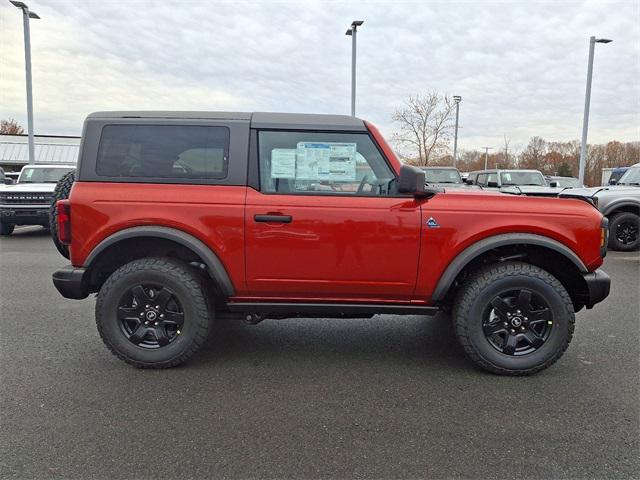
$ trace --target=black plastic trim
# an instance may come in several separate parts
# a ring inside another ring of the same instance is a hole
[[[459,254],[455,258],[449,265],[439,280],[432,296],[432,300],[436,302],[443,301],[449,288],[453,283],[460,272],[474,259],[483,253],[496,248],[508,245],[517,245],[519,244],[541,246],[553,250],[562,254],[566,257],[583,273],[589,272],[581,259],[570,249],[561,243],[553,239],[535,234],[519,233],[514,233],[494,236],[481,240],[465,249]]]
[[[88,284],[88,275],[85,275],[87,271],[85,268],[79,268],[69,265],[55,272],[52,275],[53,284],[63,297],[71,299],[83,299],[87,297],[89,293]]]
[[[257,214],[253,216],[255,222],[274,223],[292,223],[292,215],[271,215],[265,214],[263,215]]]
[[[199,256],[205,263],[212,278],[217,281],[223,295],[228,296],[233,296],[235,292],[232,282],[223,264],[214,252],[205,244],[195,237],[180,230],[167,227],[157,226],[143,226],[129,228],[115,233],[98,244],[87,258],[83,266],[88,269],[98,257],[100,253],[110,246],[120,241],[131,238],[140,237],[153,237],[171,240],[183,245],[191,250]]]
[[[588,289],[588,298],[585,304],[588,309],[592,308],[596,304],[605,299],[610,294],[610,278],[607,273],[600,269],[598,269],[593,272],[587,273],[583,275]]]
[[[265,316],[271,314],[320,315],[349,314],[347,315],[362,314],[389,314],[412,315],[434,315],[440,311],[440,307],[430,306],[425,306],[409,305],[353,303],[309,303],[287,302],[229,302],[226,307],[233,312],[259,313]]]

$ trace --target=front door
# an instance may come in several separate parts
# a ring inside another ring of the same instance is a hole
[[[325,300],[329,299],[359,301],[407,301],[413,296],[420,253],[420,204],[410,197],[397,195],[395,191],[395,175],[367,133],[262,131],[258,133],[260,177],[260,190],[248,189],[245,214],[247,288],[253,296],[275,299]]]

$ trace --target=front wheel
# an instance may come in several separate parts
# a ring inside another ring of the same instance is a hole
[[[14,230],[15,226],[14,224],[4,223],[6,222],[0,222],[0,235],[4,236],[8,236],[12,234]]]
[[[637,250],[640,246],[640,217],[632,212],[622,212],[614,215],[610,218],[609,233],[609,247],[614,250],[625,251],[632,251]]]
[[[96,305],[96,323],[103,341],[114,354],[129,364],[141,368],[166,368],[181,364],[193,355],[206,340],[209,330],[209,312],[200,273],[185,263],[170,258],[143,258],[126,264],[117,270],[109,277],[100,290]]]
[[[574,307],[567,291],[557,279],[546,271],[533,265],[519,262],[508,262],[483,268],[465,282],[457,296],[453,311],[456,333],[459,341],[467,354],[477,365],[490,372],[507,375],[526,375],[535,373],[548,367],[557,361],[568,347],[574,331]]]

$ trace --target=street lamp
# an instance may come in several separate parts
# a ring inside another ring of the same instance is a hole
[[[21,1],[9,0],[14,6],[22,10],[23,14],[23,25],[24,33],[25,55],[26,84],[27,104],[28,139],[29,160],[29,164],[35,164],[35,159],[33,121],[32,81],[31,72],[31,60],[30,37],[30,27],[29,18],[41,19],[35,12],[30,11],[27,5]]]
[[[351,115],[355,117],[355,106],[356,84],[356,40],[357,28],[363,24],[364,20],[354,20],[349,28],[345,34],[352,37],[352,64],[351,87]]]
[[[488,166],[488,151],[491,149],[493,149],[493,147],[482,147],[485,148],[485,164],[484,169],[487,170]]]
[[[605,44],[613,41],[610,39],[600,38],[598,39],[594,36],[590,36],[590,42],[587,77],[584,112],[582,137],[579,168],[579,181],[584,184],[584,179],[587,151],[587,138],[590,102],[594,54],[595,43],[601,43]]]
[[[456,105],[456,117],[455,124],[454,145],[453,162],[453,166],[456,166],[457,160],[457,151],[458,129],[459,109],[459,105],[463,97],[454,94],[453,99]]]

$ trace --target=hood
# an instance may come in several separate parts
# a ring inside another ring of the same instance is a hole
[[[640,196],[640,187],[625,185],[613,185],[609,186],[577,188],[567,189],[558,196],[567,197],[581,196],[590,198],[597,195],[599,198],[604,197],[625,195]]]
[[[515,195],[540,196],[551,197],[555,197],[566,188],[560,187],[537,186],[529,185],[523,185],[521,186],[514,186],[502,187],[499,191],[503,193]]]
[[[19,183],[17,184],[0,186],[0,192],[7,193],[17,193],[48,192],[53,192],[56,186],[56,183]]]

